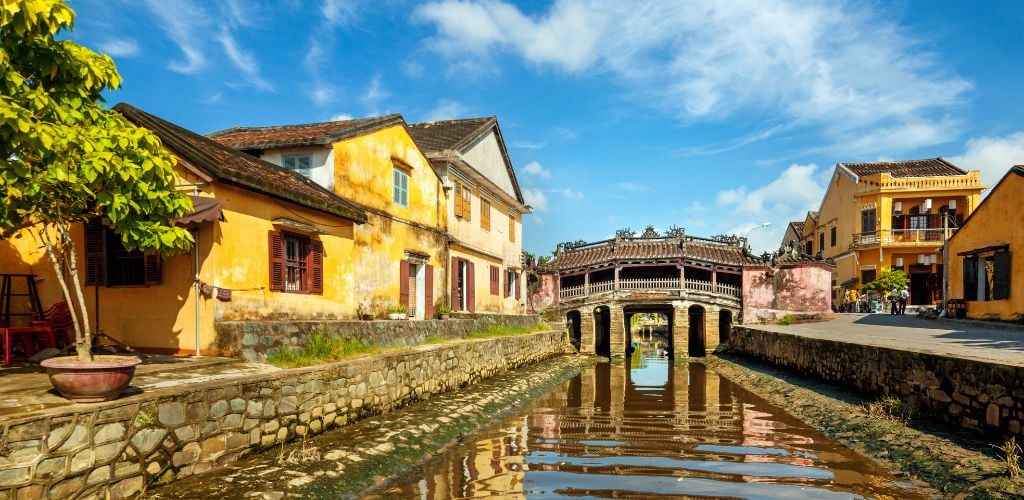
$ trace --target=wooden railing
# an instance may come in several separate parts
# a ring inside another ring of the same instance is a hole
[[[586,290],[584,285],[580,285],[576,286],[564,287],[560,289],[559,294],[561,298],[571,298],[582,297],[587,295]]]
[[[606,281],[604,282],[590,283],[590,293],[597,293],[606,292],[614,290],[614,281]]]
[[[619,290],[680,290],[684,288],[690,290],[726,295],[739,298],[743,296],[741,287],[727,284],[691,279],[686,279],[683,287],[679,278],[628,278],[619,280]],[[559,294],[560,298],[567,299],[584,297],[594,294],[616,290],[614,280],[598,282],[561,288]]]
[[[859,248],[878,245],[922,245],[942,244],[944,230],[940,228],[925,228],[923,229],[901,229],[893,230],[885,229],[863,233],[853,234],[853,246]],[[951,237],[954,229],[950,228],[946,230],[946,238]]]
[[[695,290],[709,292],[713,292],[713,283],[709,281],[694,280],[688,279],[686,281],[686,288],[691,290]]]
[[[862,177],[857,185],[857,192],[862,193],[882,191],[940,190],[950,190],[957,189],[978,188],[982,187],[979,173],[972,171],[965,175],[924,177],[905,177],[893,178],[887,174],[880,174],[876,176]]]
[[[640,278],[636,279],[620,279],[620,289],[638,290],[639,289],[680,289],[680,282],[679,278]]]

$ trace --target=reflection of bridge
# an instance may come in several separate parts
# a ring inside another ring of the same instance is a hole
[[[544,275],[555,282],[555,289],[548,313],[566,320],[573,340],[583,351],[606,355],[625,355],[631,340],[629,327],[631,316],[640,313],[661,313],[667,317],[672,352],[700,356],[717,345],[741,310],[743,265],[763,262],[748,253],[743,238],[711,239],[686,236],[680,229],[663,236],[650,228],[640,237],[623,230],[613,239],[590,243],[562,244]]]

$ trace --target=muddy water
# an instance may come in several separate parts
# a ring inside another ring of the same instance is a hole
[[[465,437],[457,444],[371,497],[402,498],[462,498],[483,496],[618,498],[691,496],[749,498],[924,498],[926,493],[900,481],[882,468],[845,448],[699,364],[675,365],[649,348],[635,353],[628,364],[601,364],[588,369],[513,416]]]

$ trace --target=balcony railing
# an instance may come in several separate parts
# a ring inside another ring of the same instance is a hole
[[[619,279],[619,290],[681,290],[680,278],[637,278],[633,279]],[[615,281],[604,281],[581,285],[562,287],[559,292],[560,298],[567,299],[583,297],[597,293],[607,292],[615,290]],[[685,282],[685,289],[725,295],[739,298],[743,295],[741,287],[720,283],[714,283],[707,281],[688,279]]]
[[[880,245],[905,245],[909,246],[920,245],[928,246],[942,243],[944,239],[944,230],[946,238],[950,237],[955,229],[951,228],[947,229],[939,228],[923,228],[919,229],[900,229],[892,230],[886,229],[856,234],[853,235],[853,245],[857,248]]]
[[[979,172],[972,171],[964,175],[950,176],[918,177],[902,177],[894,178],[885,173],[874,176],[861,177],[857,185],[857,193],[863,193],[885,191],[909,191],[932,190],[953,190],[982,188]]]

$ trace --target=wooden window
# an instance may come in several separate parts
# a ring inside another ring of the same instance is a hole
[[[323,290],[323,249],[322,242],[304,236],[276,231],[270,231],[269,236],[270,290],[282,291],[296,293],[311,293],[320,294]]]
[[[837,228],[833,226],[830,230],[830,245],[831,247],[835,247],[837,243]]]
[[[451,308],[455,311],[463,310],[471,312],[475,312],[475,276],[474,263],[470,261],[456,257],[452,257],[452,282],[451,299],[452,303]]]
[[[508,218],[509,216],[509,227],[508,225],[509,241],[512,242],[516,241],[516,211],[509,211]]]
[[[480,222],[481,228],[485,230],[490,231],[491,227],[491,206],[489,201],[481,197],[480,204]]]
[[[974,301],[978,300],[978,266],[979,260],[977,256],[964,257],[963,266],[963,283],[964,299],[968,301]]]
[[[518,284],[518,276],[516,272],[509,269],[506,273],[506,284],[504,292],[504,297],[508,298],[518,294],[517,290]]]
[[[463,181],[456,179],[454,181],[454,202],[455,216],[460,217],[468,221],[472,221],[471,212],[471,188]]]
[[[876,280],[876,269],[871,269],[869,270],[861,270],[861,285],[865,285],[872,282]]]
[[[120,236],[111,229],[103,225],[99,219],[95,219],[85,224],[85,252],[86,256],[85,271],[85,285],[90,286],[147,286],[160,284],[162,275],[162,260],[160,254],[145,254],[141,251],[125,249]]]
[[[292,155],[290,156],[282,156],[282,166],[287,169],[294,170],[303,175],[309,177],[312,167],[311,155]]]
[[[495,296],[499,295],[500,283],[500,269],[498,266],[490,265],[490,293]]]
[[[869,209],[865,210],[862,210],[862,220],[861,233],[874,233],[876,230],[876,209]]]
[[[1009,299],[1010,295],[1011,269],[1011,264],[1010,253],[1007,251],[998,251],[993,256],[993,271],[992,300],[1000,300]]]
[[[393,204],[403,207],[408,207],[408,190],[409,174],[402,169],[395,167],[393,170]]]
[[[824,232],[820,232],[818,236],[819,244],[818,242],[819,250],[819,251],[823,251],[825,247],[825,236]]]

